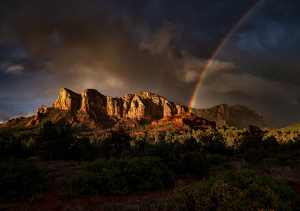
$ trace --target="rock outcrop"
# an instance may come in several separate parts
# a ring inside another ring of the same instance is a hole
[[[217,125],[222,126],[228,124],[229,118],[230,120],[230,115],[229,106],[225,104],[223,104],[211,108],[205,109],[192,109],[192,113],[193,113],[197,116],[202,117],[211,121],[215,121]]]
[[[30,120],[26,125],[26,126],[30,126],[32,125],[41,123],[43,120],[43,118],[47,115],[45,115],[47,111],[49,111],[50,108],[43,105],[37,110],[37,111],[35,115],[34,119]]]
[[[65,88],[61,88],[60,93],[56,101],[52,104],[52,108],[64,110],[78,110],[80,107],[81,100],[81,96],[78,94],[70,90]]]
[[[186,112],[189,110],[188,107],[182,106],[172,102],[167,101],[166,99],[160,96],[153,93],[147,92],[140,92],[134,95],[133,94],[129,94],[119,98],[114,98],[107,96],[103,95],[94,89],[88,89],[83,91],[81,95],[77,94],[70,90],[62,88],[56,102],[52,104],[52,108],[56,109],[65,110],[77,110],[89,113],[112,116],[119,118],[124,118],[126,117],[134,119],[159,119],[170,116]]]
[[[136,94],[129,94],[122,97],[118,97],[114,98],[109,96],[105,96],[94,89],[86,89],[80,95],[66,88],[61,88],[58,98],[51,107],[41,106],[37,111],[33,119],[28,122],[26,126],[37,124],[46,120],[56,121],[63,118],[70,122],[75,122],[76,126],[89,129],[110,128],[125,122],[131,127],[135,127],[139,125],[148,124],[159,120],[168,121],[168,117],[176,116],[183,121],[180,115],[188,113],[192,113],[196,116],[215,122],[217,126],[222,126],[226,125],[233,126],[240,128],[247,128],[251,125],[255,125],[262,128],[267,127],[273,128],[278,125],[273,124],[275,120],[271,121],[267,116],[257,113],[244,106],[240,105],[229,106],[225,104],[206,109],[196,109],[174,103],[154,93],[142,91]],[[11,124],[15,124],[25,119],[14,119],[1,126]],[[205,120],[201,119],[200,122]],[[190,123],[194,124],[195,121]]]
[[[211,127],[215,128],[216,126],[216,122],[214,121],[210,121],[204,118],[193,115],[195,114],[189,113],[181,113],[183,114],[178,114],[173,116],[165,117],[162,119],[151,123],[151,127],[156,127],[161,125],[162,126],[168,124],[175,124],[176,126],[181,127],[185,125],[187,125],[192,129],[198,129],[205,130]]]
[[[27,118],[24,117],[18,117],[11,119],[6,122],[7,123],[0,125],[4,127],[5,126],[10,126],[15,125],[22,122]]]

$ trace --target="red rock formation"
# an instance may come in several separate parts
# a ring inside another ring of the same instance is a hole
[[[100,113],[105,114],[106,112],[107,106],[106,97],[104,96],[96,90],[94,89],[86,89],[81,93],[81,97],[80,110],[86,112],[92,112],[97,114]]]
[[[65,88],[61,88],[60,93],[57,100],[52,104],[52,108],[64,110],[78,110],[80,107],[81,100],[81,96],[78,94],[72,91]]]
[[[130,94],[124,96],[120,98],[114,98],[107,96],[103,95],[94,89],[90,89],[84,90],[81,94],[81,96],[67,89],[62,88],[58,97],[55,103],[53,103],[52,108],[56,109],[65,110],[79,110],[85,112],[97,114],[102,114],[112,116],[119,118],[124,118],[124,117],[140,119],[160,119],[164,117],[170,116],[188,111],[188,108],[168,101],[164,98],[153,93],[147,92],[140,92],[135,95]]]
[[[21,117],[18,117],[11,119],[6,122],[7,123],[0,125],[4,127],[5,126],[11,126],[22,122],[27,118]]]
[[[179,127],[186,125],[193,129],[199,129],[204,130],[208,129],[210,126],[215,128],[216,124],[214,121],[208,121],[207,119],[200,117],[193,115],[195,114],[189,113],[182,113],[184,114],[179,114],[172,116],[166,117],[160,120],[152,122],[151,125],[152,129],[154,126],[154,128],[160,125],[164,125],[169,124],[169,123],[174,124]]]
[[[145,122],[150,123],[154,121],[188,112],[192,113],[199,117],[212,121],[215,121],[217,125],[222,126],[227,124],[231,126],[235,126],[241,128],[246,127],[247,129],[250,124],[262,127],[266,126],[262,116],[252,111],[244,106],[238,106],[238,105],[230,107],[225,104],[206,109],[196,109],[184,106],[171,102],[160,96],[153,93],[143,91],[136,94],[129,94],[122,97],[115,98],[103,95],[94,89],[86,89],[80,95],[72,91],[65,88],[62,88],[56,101],[53,103],[51,108],[48,108],[44,106],[38,109],[34,119],[30,121],[27,125],[28,126],[42,122],[44,117],[47,116],[51,109],[70,112],[69,114],[59,115],[55,117],[49,117],[53,121],[62,118],[77,119],[76,123],[79,127],[83,127],[92,129],[105,127],[106,128],[111,127],[120,121],[127,118],[134,119],[139,122]],[[139,125],[135,123],[130,123],[133,127]]]
[[[38,124],[42,122],[46,112],[49,111],[50,108],[43,105],[37,110],[37,111],[35,115],[35,118],[30,121],[26,124],[26,127],[29,126],[36,124]]]

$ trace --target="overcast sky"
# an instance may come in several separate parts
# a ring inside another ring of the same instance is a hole
[[[79,93],[88,88],[96,89],[102,94],[114,97],[120,97],[126,94],[134,94],[140,91],[150,91],[162,96],[170,101],[188,106],[200,77],[209,61],[224,39],[228,39],[212,62],[195,101],[195,108],[207,108],[224,103],[229,105],[242,104],[253,110],[266,114],[286,124],[300,122],[300,0],[294,0],[241,0],[192,0],[188,1],[170,0],[58,0],[0,0],[0,123],[17,116],[31,116],[42,105],[50,106],[57,98],[60,88],[64,87]],[[228,38],[228,34],[251,9],[253,9]]]

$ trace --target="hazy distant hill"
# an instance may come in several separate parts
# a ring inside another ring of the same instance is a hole
[[[229,106],[226,104],[221,104],[223,105],[218,105],[214,107],[206,109],[192,109],[193,113],[198,116],[200,116],[212,121],[216,121],[217,125],[224,125],[228,124],[230,126],[234,126],[240,128],[247,128],[251,125],[255,125],[261,128],[269,127],[270,129],[284,127],[283,123],[278,122],[272,118],[266,115],[261,114],[252,110],[245,106],[237,104],[233,106]]]
[[[269,128],[273,129],[277,129],[285,127],[285,124],[282,123],[277,121],[274,119],[266,115],[258,113],[257,111],[256,113],[262,116],[265,123]]]
[[[245,106],[239,105],[229,106],[225,104],[206,109],[196,109],[174,103],[156,94],[148,92],[140,92],[136,94],[129,94],[122,97],[115,98],[103,95],[94,89],[86,89],[80,95],[66,88],[62,88],[57,99],[51,107],[41,106],[37,111],[34,117],[25,118],[21,118],[10,120],[4,125],[17,124],[21,123],[27,126],[35,125],[48,120],[56,121],[63,118],[70,122],[74,122],[78,127],[91,129],[108,128],[112,127],[122,121],[132,127],[150,123],[164,118],[189,112],[194,113],[197,117],[202,117],[211,121],[215,121],[217,125],[221,126],[226,124],[240,128],[248,128],[249,125],[255,125],[262,128],[266,127],[275,128],[280,128],[282,125],[268,116],[260,114],[251,110]]]

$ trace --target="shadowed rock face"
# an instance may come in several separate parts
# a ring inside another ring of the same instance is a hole
[[[223,104],[211,108],[205,109],[192,109],[192,114],[193,112],[196,116],[205,118],[211,121],[215,121],[217,125],[222,126],[227,125],[230,118],[230,115],[229,106],[225,104]]]
[[[205,109],[192,109],[192,113],[193,113],[197,116],[205,118],[209,120],[214,121],[220,126],[228,125],[233,126],[240,128],[248,128],[250,124],[257,126],[261,128],[270,127],[271,129],[276,128],[280,128],[285,127],[283,123],[278,122],[270,117],[251,110],[245,106],[239,105],[230,106],[223,104],[211,108]]]
[[[222,126],[226,125],[233,126],[240,128],[247,128],[250,126],[248,125],[253,125],[257,126],[261,128],[267,127],[262,116],[256,113],[245,106],[239,105],[229,106],[225,104],[223,104],[211,108],[205,109],[193,109],[192,111],[195,115],[203,117],[209,120],[216,121],[217,125]]]

